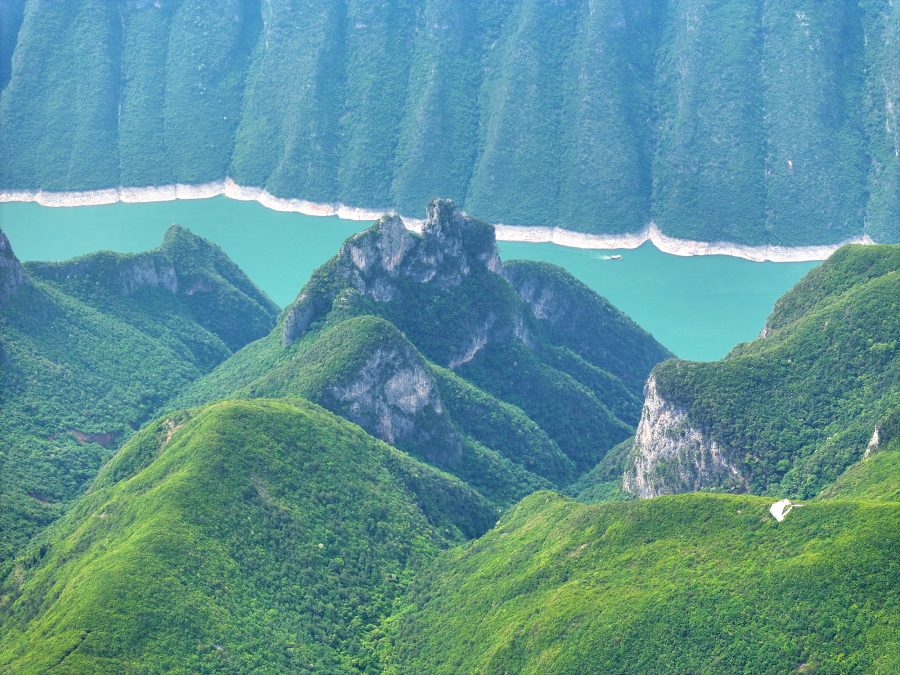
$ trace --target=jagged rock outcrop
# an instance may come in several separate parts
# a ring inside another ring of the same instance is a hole
[[[426,285],[438,291],[458,286],[468,277],[478,271],[500,272],[501,264],[492,226],[467,216],[449,200],[433,200],[427,207],[426,218],[421,235],[408,230],[399,216],[384,216],[373,226],[348,240],[336,256],[311,283],[286,312],[283,325],[284,344],[289,344],[307,332],[311,324],[329,311],[338,297],[349,288],[369,300],[379,303],[395,300],[409,282]]]
[[[652,374],[645,385],[645,402],[623,479],[623,490],[642,498],[696,491],[708,488],[729,488],[736,491],[745,491],[748,487],[747,481],[729,457],[726,451],[690,422],[685,411],[667,400],[660,394],[656,379]]]
[[[22,286],[30,283],[27,275],[22,265],[15,255],[8,239],[4,233],[0,230],[0,302],[4,301],[14,292]]]

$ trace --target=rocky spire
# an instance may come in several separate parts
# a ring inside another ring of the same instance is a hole
[[[370,228],[348,239],[342,247],[337,257],[327,265],[327,272],[318,279],[314,277],[292,306],[287,310],[284,333],[284,343],[289,343],[304,333],[312,322],[330,310],[334,297],[349,287],[375,302],[387,302],[395,299],[405,284],[411,281],[441,290],[457,286],[473,274],[481,272],[499,273],[501,265],[493,228],[488,224],[466,216],[451,200],[435,199],[427,206],[425,223],[421,235],[410,232],[398,216],[384,216]]]

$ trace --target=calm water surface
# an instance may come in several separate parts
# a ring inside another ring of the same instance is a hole
[[[21,260],[60,260],[104,249],[133,253],[158,246],[167,227],[175,222],[220,245],[270,297],[282,307],[292,301],[313,270],[335,254],[344,238],[367,227],[368,223],[271,211],[254,202],[242,202],[219,197],[213,199],[52,209],[31,203],[0,203],[0,224]],[[710,360],[722,357],[736,344],[757,336],[776,299],[817,263],[757,263],[724,256],[677,257],[661,253],[648,243],[636,250],[596,251],[566,248],[553,245],[501,242],[500,249],[503,259],[525,258],[550,262],[562,266],[623,310],[677,355],[694,360]],[[622,260],[609,260],[612,254],[622,254]]]

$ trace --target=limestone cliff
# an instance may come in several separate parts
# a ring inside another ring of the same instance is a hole
[[[700,490],[708,488],[724,488],[745,492],[748,486],[740,471],[729,458],[727,452],[690,422],[685,411],[667,400],[660,394],[656,378],[651,374],[645,388],[645,401],[635,438],[623,478],[623,487],[625,491],[642,498]]]
[[[462,450],[462,444],[445,410],[435,379],[427,365],[412,345],[398,336],[396,340],[384,342],[364,355],[362,363],[344,377],[327,382],[323,391],[315,398],[322,405],[358,424],[373,435],[398,447],[406,449],[439,465],[444,465],[457,459]]]
[[[350,238],[331,261],[322,269],[286,312],[283,325],[283,337],[285,344],[291,343],[309,330],[311,324],[329,312],[340,295],[351,289],[367,300],[384,303],[398,299],[410,284],[424,285],[438,292],[458,286],[475,272],[500,272],[501,265],[493,230],[489,225],[465,215],[449,200],[434,200],[427,207],[425,223],[421,234],[410,232],[399,216],[384,216],[372,227]]]

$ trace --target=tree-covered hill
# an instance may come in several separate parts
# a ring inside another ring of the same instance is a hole
[[[537,489],[565,486],[600,460],[607,450],[631,435],[639,416],[641,385],[652,367],[670,354],[627,317],[560,268],[521,261],[504,266],[499,259],[492,228],[463,214],[448,200],[433,201],[421,235],[407,230],[399,218],[386,216],[369,229],[348,239],[336,256],[320,268],[284,313],[272,334],[250,345],[185,390],[172,406],[192,405],[224,398],[303,396],[362,426],[366,431],[461,479],[502,508]]]
[[[648,382],[643,414],[625,472],[625,489],[642,497],[703,489],[750,491],[754,493],[809,498],[825,488],[862,456],[900,404],[900,246],[845,246],[812,272],[778,302],[759,340],[737,346],[724,360],[705,364],[670,360],[655,368]]]
[[[760,339],[709,365],[668,359],[670,353],[621,313],[562,270],[545,264],[500,261],[492,227],[465,215],[448,200],[434,200],[420,234],[389,216],[346,241],[281,314],[216,247],[175,226],[157,250],[137,255],[98,254],[63,263],[21,264],[0,235],[0,519],[0,672],[178,672],[895,672],[900,666],[898,568],[900,541],[900,358],[900,246],[844,247],[779,301]],[[622,486],[665,491],[737,489],[809,499],[775,520],[772,496],[697,493],[628,500]],[[598,505],[574,501],[550,490],[562,490]],[[137,428],[162,407],[162,417]]]
[[[417,579],[401,610],[388,622],[388,638],[381,642],[382,663],[389,672],[467,673],[808,672],[895,672],[900,666],[898,567],[897,551],[900,546],[900,501],[813,500],[793,508],[781,523],[767,512],[773,500],[750,496],[689,494],[611,504],[586,505],[543,491],[524,499],[484,537],[447,553]]]
[[[564,0],[438,0],[371,3],[346,0],[159,0],[4,0],[0,10],[0,189],[71,190],[216,181],[228,177],[277,195],[411,213],[437,194],[448,195],[489,222],[558,226],[586,232],[637,232],[653,221],[669,236],[759,244],[831,243],[866,234],[883,243],[900,241],[900,5],[882,0],[723,0]]]
[[[494,523],[496,511],[462,483],[430,468],[364,433],[360,428],[308,402],[261,400],[237,402],[226,401],[164,417],[136,434],[103,469],[89,492],[30,546],[0,587],[0,671],[21,673],[74,672],[353,672],[372,667],[367,642],[415,571],[449,545],[481,534]]]
[[[61,263],[19,263],[4,235],[0,234],[0,419],[0,570],[13,551],[45,524],[54,519],[95,474],[100,465],[128,435],[189,382],[206,373],[240,347],[272,330],[278,310],[217,247],[174,226],[159,249],[136,255],[100,253]]]

